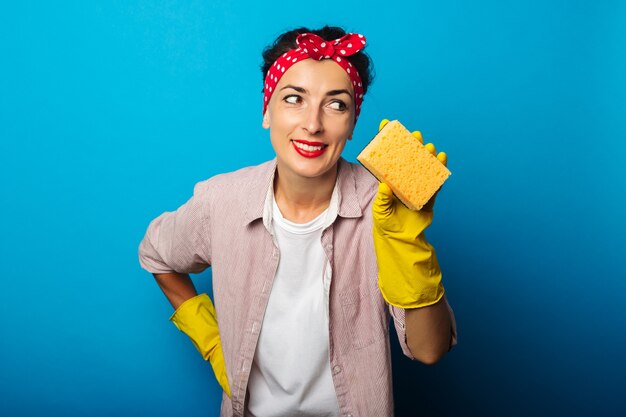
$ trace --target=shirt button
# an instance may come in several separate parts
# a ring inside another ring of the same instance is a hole
[[[333,373],[336,374],[340,373],[342,369],[340,365],[339,367],[338,365],[333,367]]]

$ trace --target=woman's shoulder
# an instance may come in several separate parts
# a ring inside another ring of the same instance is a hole
[[[359,163],[356,163],[345,161],[351,167],[358,182],[366,184],[370,186],[375,185],[379,182],[378,181],[371,172],[367,170],[364,166]]]
[[[375,198],[378,188],[378,180],[365,168],[361,164],[350,162],[342,158],[340,168],[343,172],[343,174],[340,173],[340,185],[342,193],[350,193],[354,192],[362,208],[370,206]]]
[[[363,192],[367,192],[373,189],[377,189],[378,185],[378,181],[375,176],[359,163],[355,163],[342,159],[341,161],[342,169],[348,169],[351,173],[354,178],[355,183],[359,189]]]
[[[229,172],[221,173],[199,182],[194,186],[194,195],[199,195],[208,194],[216,190],[225,190],[235,194],[248,192],[252,189],[260,187],[269,182],[273,176],[276,164],[276,160],[270,160],[258,165],[245,167]]]

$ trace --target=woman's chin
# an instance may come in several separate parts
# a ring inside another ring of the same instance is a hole
[[[298,158],[299,160],[292,161],[286,168],[291,171],[295,176],[304,178],[317,179],[327,176],[332,176],[334,180],[335,168],[338,161],[332,161],[325,158],[312,158],[310,159]]]

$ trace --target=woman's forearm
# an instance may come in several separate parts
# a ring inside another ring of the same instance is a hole
[[[188,274],[184,274],[172,272],[172,273],[153,274],[155,280],[175,310],[185,301],[197,295],[197,293],[194,285]]]
[[[445,299],[443,298],[434,304],[426,307],[406,310],[406,331],[407,343],[411,352],[415,358],[426,364],[435,364],[450,348],[452,333],[452,321]]]

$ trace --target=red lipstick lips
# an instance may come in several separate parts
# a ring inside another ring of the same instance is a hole
[[[318,157],[324,153],[328,146],[320,142],[313,142],[297,139],[299,140],[291,140],[292,144],[297,153],[304,157],[309,158],[314,158]]]

